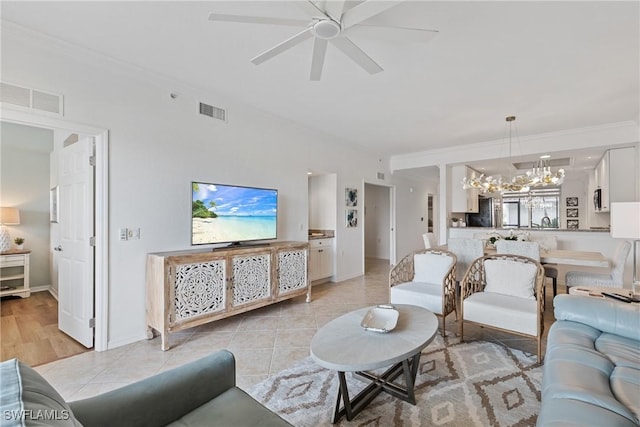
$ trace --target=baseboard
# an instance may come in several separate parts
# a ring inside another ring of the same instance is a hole
[[[148,339],[146,333],[145,333],[140,336],[131,336],[127,337],[117,340],[112,340],[108,341],[107,345],[107,349],[109,350],[136,342]],[[160,346],[160,342],[158,342],[158,350],[161,350]]]
[[[56,289],[51,286],[50,285],[47,289],[52,296],[58,301],[58,294],[57,289]]]
[[[47,291],[49,291],[50,287],[49,285],[44,285],[42,286],[30,287],[30,289],[29,289],[31,293]]]

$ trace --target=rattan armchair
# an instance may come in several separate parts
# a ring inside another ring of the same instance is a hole
[[[461,283],[461,291],[459,333],[462,342],[464,338],[464,322],[537,339],[537,358],[540,363],[542,354],[541,349],[542,338],[544,330],[543,313],[544,308],[543,299],[544,268],[536,260],[523,256],[504,254],[495,254],[479,258],[470,265]]]
[[[425,308],[442,317],[442,335],[445,336],[445,317],[453,311],[458,319],[455,286],[455,277],[456,257],[452,252],[432,249],[426,249],[413,252],[403,258],[390,272],[390,303],[415,305]],[[416,260],[420,264],[416,267]]]

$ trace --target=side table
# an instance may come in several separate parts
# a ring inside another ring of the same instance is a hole
[[[29,268],[30,254],[31,250],[11,250],[9,251],[0,253],[0,296],[16,295],[25,298],[30,296]]]

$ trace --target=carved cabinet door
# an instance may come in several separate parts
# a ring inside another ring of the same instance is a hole
[[[272,257],[270,249],[265,251],[253,252],[240,255],[235,255],[230,257],[231,281],[229,301],[232,309],[239,306],[247,305],[272,299],[272,280],[271,269]]]
[[[197,263],[175,264],[170,267],[173,271],[170,275],[171,285],[171,293],[170,297],[172,301],[170,312],[170,324],[172,325],[189,320],[195,317],[204,315],[224,312],[226,307],[226,280],[227,276],[225,257]]]

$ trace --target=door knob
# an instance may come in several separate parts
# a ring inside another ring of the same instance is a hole
[[[59,245],[55,247],[54,250],[57,251],[61,251],[63,250],[61,245]]]

